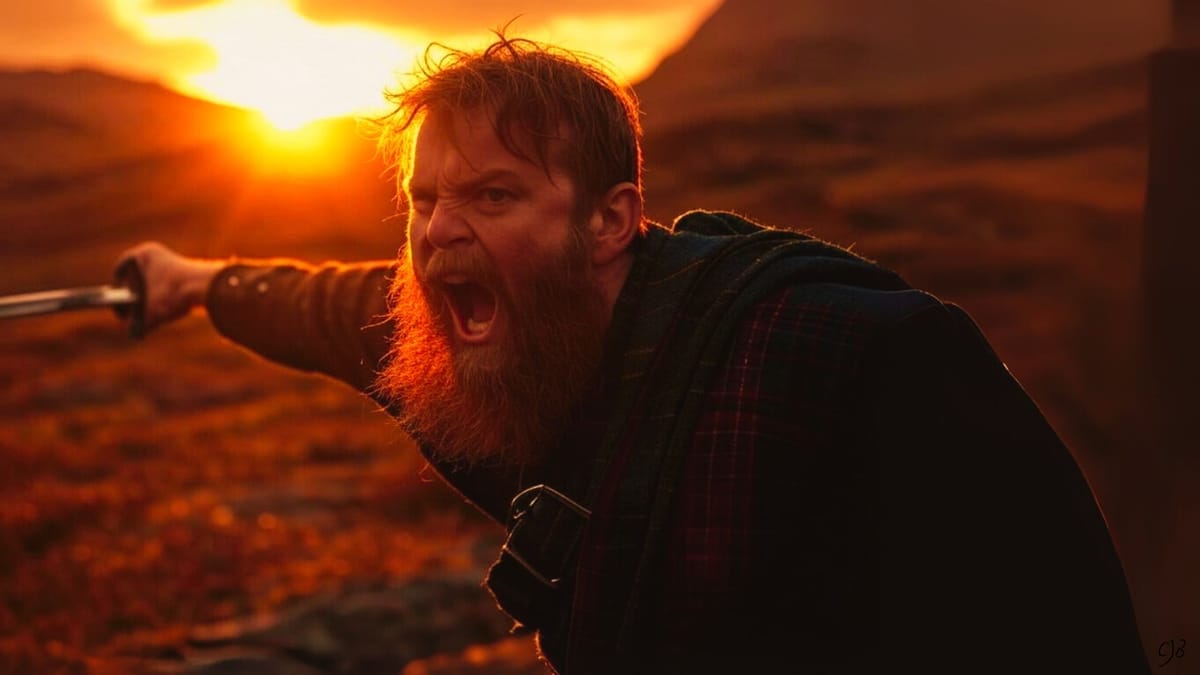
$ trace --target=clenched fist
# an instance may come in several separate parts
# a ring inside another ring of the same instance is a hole
[[[137,338],[160,326],[185,316],[194,308],[204,303],[208,287],[216,273],[227,263],[222,260],[201,259],[184,256],[157,242],[145,242],[129,248],[118,257],[115,274],[118,280],[139,290],[142,300],[139,315],[126,312],[122,315],[130,320],[130,332]]]

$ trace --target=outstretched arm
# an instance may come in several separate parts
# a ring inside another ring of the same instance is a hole
[[[153,241],[132,247],[121,256],[117,265],[134,259],[144,281],[144,325],[148,333],[203,306],[214,326],[222,335],[272,361],[303,370],[319,372],[339,379],[362,391],[370,387],[387,350],[392,328],[386,316],[386,298],[393,266],[390,262],[310,264],[294,260],[216,260],[187,257]]]

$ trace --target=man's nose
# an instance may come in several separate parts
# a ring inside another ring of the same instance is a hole
[[[426,238],[433,247],[439,249],[447,249],[468,244],[475,239],[469,223],[454,205],[439,202],[435,207],[428,221],[426,232]]]

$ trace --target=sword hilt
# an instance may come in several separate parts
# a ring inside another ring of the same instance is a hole
[[[114,305],[113,309],[117,316],[127,322],[129,336],[137,340],[143,338],[145,334],[144,304],[145,300],[145,280],[141,269],[136,260],[131,257],[121,262],[114,271],[114,277],[117,285],[130,289],[134,297],[134,301],[130,303]]]

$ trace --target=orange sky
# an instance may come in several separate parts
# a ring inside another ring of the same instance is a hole
[[[580,49],[604,57],[633,82],[646,75],[663,56],[679,46],[721,0],[437,0],[425,3],[369,0],[0,0],[0,68],[90,66],[145,79],[158,80],[190,94],[260,110],[281,127],[294,127],[312,119],[380,109],[382,90],[411,68],[417,56],[432,39],[457,46],[479,45],[488,39],[488,30],[515,18],[511,32]]]
[[[315,118],[381,111],[383,89],[397,83],[433,39],[458,47],[476,47],[490,39],[489,30],[515,19],[510,34],[558,43],[607,58],[629,81],[640,81],[666,55],[682,44],[722,0],[248,0],[0,0],[0,68],[92,66],[142,79],[157,80],[190,94],[261,111],[279,128],[296,128]],[[1170,0],[967,0],[744,0],[725,11],[718,37],[734,47],[711,55],[715,62],[695,66],[702,71],[724,67],[749,35],[768,45],[832,37],[878,52],[882,80],[906,91],[954,78],[973,86],[991,77],[1012,77],[1052,69],[1066,69],[1143,54],[1165,40]]]

